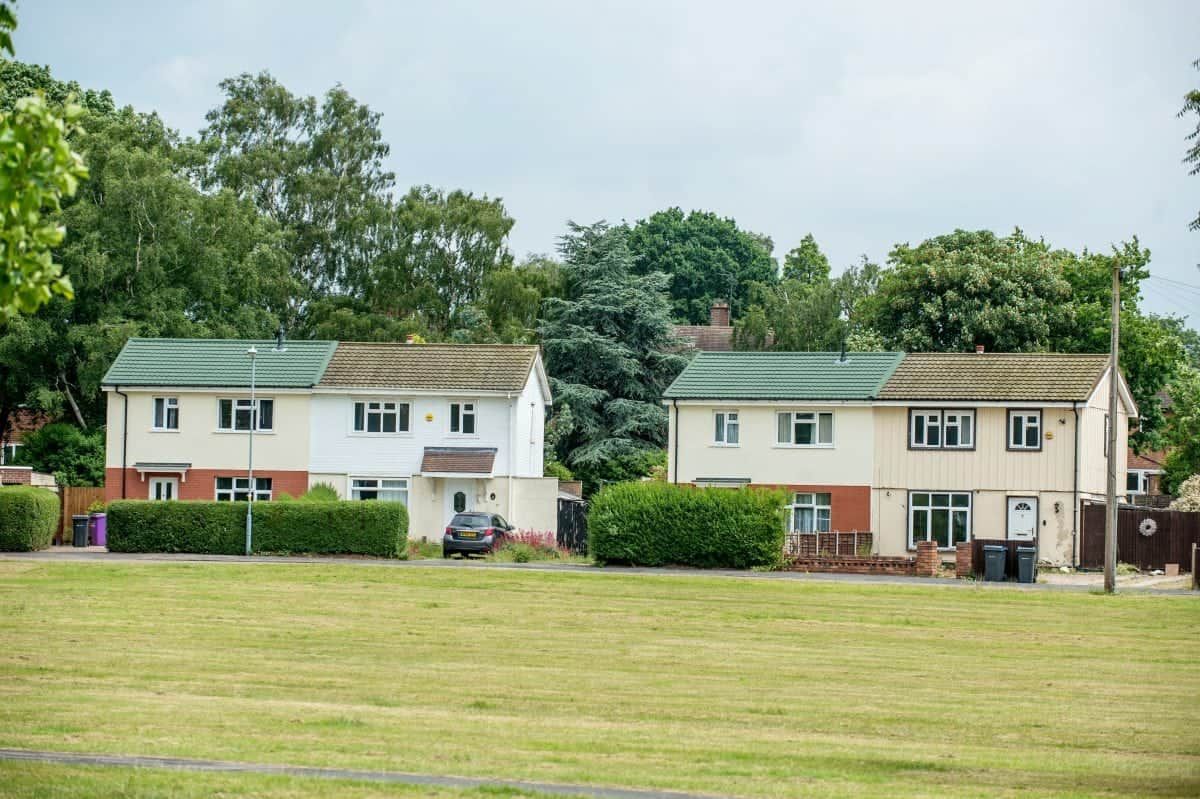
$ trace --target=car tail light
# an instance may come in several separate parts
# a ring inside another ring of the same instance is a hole
[[[447,526],[444,531],[446,536],[453,536],[453,529],[451,526]]]

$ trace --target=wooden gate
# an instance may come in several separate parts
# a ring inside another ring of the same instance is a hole
[[[558,521],[557,546],[583,556],[587,553],[587,514],[586,503],[581,500],[558,498]]]
[[[1189,570],[1192,543],[1200,544],[1200,512],[1173,511],[1122,505],[1118,509],[1117,538],[1117,560],[1144,569],[1163,569],[1167,563],[1179,564],[1181,570]],[[1081,566],[1085,568],[1104,568],[1104,553],[1105,504],[1101,503],[1084,503],[1082,509]]]
[[[61,508],[58,532],[56,543],[65,543],[71,541],[71,516],[87,514],[89,506],[95,502],[104,500],[105,492],[104,487],[83,487],[61,486],[60,490]]]

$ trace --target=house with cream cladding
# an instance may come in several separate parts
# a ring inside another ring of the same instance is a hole
[[[106,498],[271,501],[282,494],[299,495],[316,483],[330,484],[345,499],[405,502],[410,512],[410,537],[440,540],[442,528],[456,511],[475,510],[500,514],[519,528],[555,531],[557,515],[557,480],[543,477],[542,450],[545,410],[552,398],[538,347],[508,345],[376,344],[324,341],[130,339],[102,381],[107,398]],[[249,434],[253,428],[253,484],[249,474]],[[250,390],[250,348],[254,347],[254,398]]]
[[[835,353],[700,353],[665,393],[671,424],[669,480],[707,486],[780,486],[788,489],[788,528],[797,532],[872,531],[877,554],[902,555],[913,552],[919,540],[934,540],[949,558],[956,544],[974,538],[1019,540],[1035,545],[1043,562],[1078,563],[1080,502],[1103,499],[1106,487],[1108,363],[1105,355],[948,353],[944,354],[848,353],[844,360]],[[1124,380],[1119,375],[1118,452],[1125,452],[1129,420],[1138,413]]]

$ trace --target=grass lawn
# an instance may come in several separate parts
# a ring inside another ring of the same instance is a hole
[[[926,588],[674,575],[631,575],[452,568],[0,561],[0,747],[190,757],[683,790],[751,796],[833,796],[1200,795],[1200,601],[1193,597],[1118,596],[940,586]],[[0,794],[22,796],[96,795],[469,796],[503,795],[233,775],[188,775],[0,763]]]

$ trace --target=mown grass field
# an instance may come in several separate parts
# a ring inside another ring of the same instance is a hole
[[[423,567],[377,568],[331,565],[64,563],[0,560],[0,747],[205,758],[683,790],[744,796],[835,796],[1200,795],[1200,602],[1194,597],[1117,596],[945,586],[911,587],[677,575],[633,575]],[[190,775],[0,763],[0,794],[18,796],[329,796],[504,795],[228,775]]]

